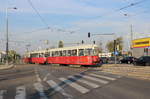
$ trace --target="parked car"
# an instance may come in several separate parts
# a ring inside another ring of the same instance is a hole
[[[125,63],[129,64],[133,63],[133,62],[135,59],[135,57],[127,56],[129,57],[125,57],[119,61],[121,62],[119,63]]]
[[[139,65],[150,66],[150,56],[141,56],[141,57],[137,59],[132,63],[135,65]]]
[[[102,57],[99,59],[101,59],[103,64],[109,63],[108,62],[108,58],[106,57]]]

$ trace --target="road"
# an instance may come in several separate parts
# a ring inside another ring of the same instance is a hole
[[[5,70],[1,70],[0,73],[0,99],[149,99],[150,95],[150,81],[145,80],[141,80],[130,78],[125,77],[117,75],[108,74],[92,68],[75,68],[62,66],[46,65],[19,65],[15,67],[16,68]]]

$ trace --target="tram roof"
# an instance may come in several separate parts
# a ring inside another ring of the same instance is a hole
[[[58,48],[50,49],[47,51],[57,51],[55,50],[59,51],[64,50],[68,50],[79,49],[92,48],[97,47],[97,45],[89,44],[83,44],[85,45],[74,46],[70,47]]]
[[[47,51],[45,50],[37,50],[39,51],[34,51],[30,52],[31,54],[38,53],[45,53]]]

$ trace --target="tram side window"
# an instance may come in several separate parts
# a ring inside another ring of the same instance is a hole
[[[93,54],[93,50],[90,48],[86,49],[85,50],[85,56],[92,56]]]
[[[49,51],[48,53],[47,51],[45,54],[45,57],[49,57],[50,55]]]
[[[70,56],[77,56],[77,50],[75,49],[76,50],[72,50],[72,55]]]
[[[59,51],[59,56],[63,56],[62,53],[62,51]]]
[[[55,51],[55,55],[53,56],[59,56],[59,52],[57,51]]]
[[[55,52],[53,50],[52,55],[53,58],[55,56]]]
[[[84,56],[84,49],[79,49],[79,56]]]
[[[66,56],[66,51],[65,49],[62,53],[63,56]]]
[[[42,57],[42,53],[39,53],[39,57]]]
[[[31,54],[31,57],[38,57],[38,54],[36,52],[35,54]]]
[[[71,56],[71,50],[66,51],[68,52],[67,55],[67,56]]]

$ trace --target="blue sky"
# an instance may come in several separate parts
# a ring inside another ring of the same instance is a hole
[[[150,4],[150,0],[146,0],[140,4],[117,12],[118,9],[128,5],[135,2],[142,1],[140,0],[84,0],[31,0],[33,4],[39,12],[42,17],[46,23],[50,26],[52,30],[44,30],[33,32],[29,32],[42,28],[48,27],[43,23],[35,12],[31,7],[27,1],[29,0],[0,0],[0,34],[1,32],[0,41],[2,42],[0,47],[3,51],[5,48],[4,44],[5,34],[5,9],[8,7],[15,7],[19,8],[15,11],[13,10],[9,10],[9,26],[10,40],[22,41],[26,41],[26,43],[11,43],[10,49],[15,49],[20,52],[24,52],[26,44],[30,43],[32,47],[30,49],[34,50],[38,48],[38,47],[42,48],[50,46],[57,46],[58,40],[62,40],[66,43],[70,42],[74,43],[75,42],[79,42],[84,39],[86,43],[90,43],[92,40],[96,40],[96,42],[103,42],[103,46],[108,41],[114,39],[110,36],[96,36],[89,39],[87,37],[87,33],[90,32],[94,34],[101,33],[116,33],[116,37],[123,36],[125,43],[125,50],[128,49],[129,45],[130,27],[129,29],[130,24],[133,24],[134,38],[137,38],[149,36],[150,30]],[[44,40],[49,40],[49,45],[44,45]],[[72,34],[68,31],[76,31]],[[59,29],[65,30],[63,31],[65,32],[57,30]],[[124,16],[124,14],[128,14],[128,16]]]

